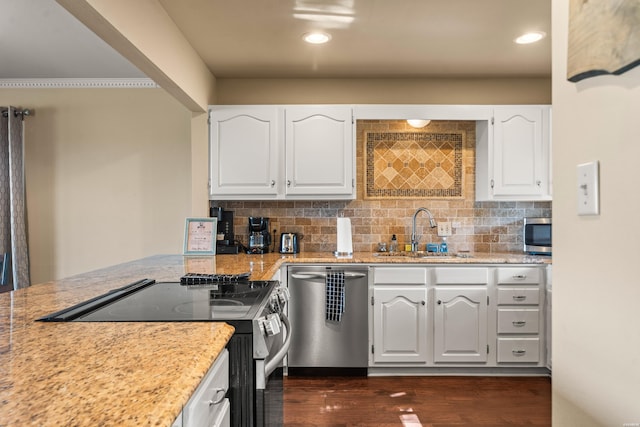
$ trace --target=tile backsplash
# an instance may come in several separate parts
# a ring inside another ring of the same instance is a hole
[[[475,121],[432,121],[425,129],[413,129],[402,120],[358,120],[357,125],[357,198],[350,201],[210,201],[211,206],[218,206],[234,212],[234,231],[237,239],[246,245],[248,241],[248,216],[261,216],[270,218],[270,229],[277,230],[274,245],[276,252],[280,232],[295,232],[301,235],[300,250],[304,252],[331,252],[336,250],[336,217],[342,216],[351,218],[354,251],[376,251],[380,241],[389,244],[392,235],[396,234],[400,249],[410,242],[413,215],[418,207],[427,207],[438,221],[451,221],[453,228],[453,235],[447,238],[450,251],[468,250],[475,252],[521,252],[523,218],[529,216],[551,217],[551,202],[475,202]],[[466,141],[463,150],[464,186],[464,199],[395,199],[365,200],[363,196],[365,169],[364,152],[364,140],[366,132],[373,131],[432,132],[465,131]],[[440,242],[436,229],[429,229],[427,216],[422,213],[417,217],[417,230],[422,251],[425,244]]]

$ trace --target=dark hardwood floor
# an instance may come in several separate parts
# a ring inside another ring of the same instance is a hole
[[[482,426],[551,426],[551,379],[545,377],[426,377],[284,377],[284,426],[391,426],[416,427]]]

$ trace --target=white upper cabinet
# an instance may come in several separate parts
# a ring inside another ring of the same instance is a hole
[[[494,106],[493,124],[478,121],[476,156],[476,200],[512,201],[517,200],[551,200],[550,106]]]
[[[286,196],[321,195],[352,196],[354,192],[354,137],[351,107],[339,106],[335,107],[298,106],[287,108],[285,112]]]
[[[240,196],[244,198],[258,197],[268,199],[277,199],[280,182],[281,154],[282,145],[280,141],[282,110],[274,107],[223,107],[210,109],[210,196],[222,199],[232,196]]]
[[[210,108],[210,200],[252,199],[257,200],[284,199],[355,199],[355,141],[351,106],[323,106],[222,106]]]

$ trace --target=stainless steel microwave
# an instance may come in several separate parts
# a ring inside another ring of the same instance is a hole
[[[524,218],[523,234],[524,248],[524,252],[532,254],[551,255],[552,251],[552,222],[551,218],[530,218]]]

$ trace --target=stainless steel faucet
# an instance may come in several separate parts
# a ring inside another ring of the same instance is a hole
[[[416,229],[416,220],[417,216],[420,212],[424,212],[428,214],[430,228],[436,228],[437,224],[431,212],[427,208],[421,207],[416,210],[413,216],[413,221],[411,239],[411,251],[415,253],[418,249],[418,242],[419,240],[417,236]]]

